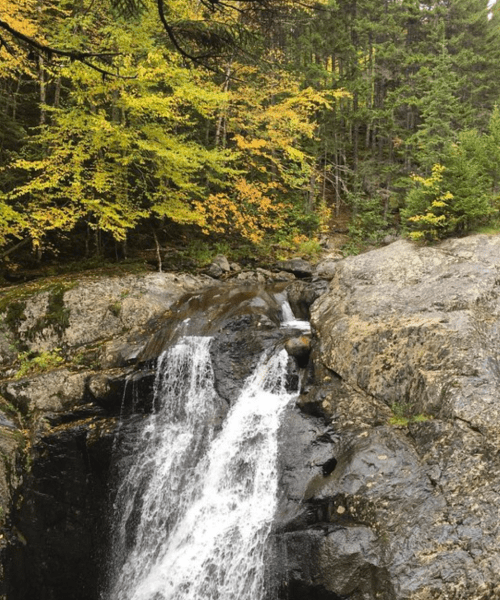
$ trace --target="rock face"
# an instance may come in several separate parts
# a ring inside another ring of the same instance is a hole
[[[0,597],[11,600],[58,599],[97,600],[105,548],[108,496],[108,474],[114,432],[119,412],[130,407],[135,389],[151,397],[145,376],[126,387],[125,382],[157,323],[180,297],[211,282],[210,278],[168,274],[147,274],[116,277],[86,277],[77,281],[58,279],[8,290],[0,300],[0,312],[3,316],[0,333],[0,450],[3,459],[0,463],[0,546],[1,562]],[[25,366],[28,377],[15,378],[16,368]],[[52,364],[42,361],[55,351],[59,362]],[[133,407],[139,412],[148,409],[146,401]]]
[[[263,351],[281,345],[298,332],[281,327],[281,308],[285,298],[284,284],[264,286],[257,283],[217,284],[212,278],[165,274],[50,282],[9,291],[2,307],[4,317],[0,335],[0,350],[5,347],[0,384],[0,450],[4,459],[0,465],[0,553],[2,573],[0,597],[10,600],[96,600],[106,581],[106,572],[110,497],[113,473],[110,467],[116,430],[141,422],[142,414],[152,410],[154,372],[153,361],[179,335],[213,335],[211,350],[216,386],[220,396],[220,416],[222,420]],[[290,385],[297,387],[298,375],[291,358]],[[55,364],[43,362],[52,352],[59,356]],[[25,368],[26,377],[15,377],[16,369]]]
[[[436,247],[419,247],[401,240],[385,248],[338,262],[328,291],[312,306],[312,323],[318,338],[313,354],[315,359],[314,378],[299,402],[302,411],[285,423],[283,437],[295,440],[283,451],[283,518],[277,532],[282,578],[290,600],[308,598],[365,600],[500,599],[500,529],[497,516],[500,493],[500,405],[498,401],[500,370],[498,336],[500,325],[500,237],[476,236],[444,243]]]

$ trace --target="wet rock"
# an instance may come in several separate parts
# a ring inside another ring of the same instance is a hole
[[[216,335],[210,349],[215,379],[215,389],[230,405],[237,399],[245,381],[255,368],[263,351],[275,345],[282,337],[282,333],[275,327],[258,327],[262,319],[257,315],[245,315],[233,319]]]
[[[384,546],[371,529],[367,527],[343,524],[335,526],[312,528],[280,535],[277,543],[287,548],[283,554],[286,558],[282,567],[285,579],[280,597],[289,600],[376,600],[380,598],[387,600],[395,600],[396,596],[391,587],[389,575],[385,567],[385,551]]]
[[[296,277],[301,278],[306,278],[312,276],[313,272],[313,268],[312,264],[305,260],[300,258],[292,259],[278,262],[277,265],[279,269],[284,271],[293,273]]]
[[[287,297],[293,312],[298,319],[310,320],[310,306],[327,290],[328,286],[327,282],[323,280],[319,280],[310,283],[299,281],[294,282],[287,287]]]
[[[44,597],[62,600],[69,598],[85,600],[98,597],[99,574],[103,559],[98,549],[104,551],[106,484],[111,446],[113,426],[97,419],[90,419],[79,423],[62,425],[40,439],[33,448],[31,468],[21,489],[23,501],[20,510],[14,514],[11,529],[11,546],[6,573],[6,585],[7,597],[22,600]],[[99,429],[98,444],[92,437]]]
[[[486,598],[500,585],[500,533],[494,516],[500,493],[500,414],[495,399],[498,391],[497,336],[500,326],[500,237],[475,236],[446,242],[434,247],[421,247],[399,240],[386,248],[338,262],[329,289],[312,307],[312,322],[320,338],[314,354],[323,367],[317,369],[317,383],[301,401],[301,407],[330,421],[336,437],[331,446],[336,468],[325,478],[322,473],[311,476],[305,496],[305,507],[322,506],[328,522],[349,517],[350,526],[370,528],[376,548],[381,542],[385,550],[384,561],[376,564],[385,571],[380,596],[414,600],[447,599],[458,600]],[[348,553],[348,543],[345,548],[335,548],[340,555]],[[361,597],[375,598],[373,589]],[[327,380],[329,371],[333,377],[330,385]]]
[[[294,357],[297,361],[299,367],[304,369],[308,362],[311,349],[311,341],[310,336],[303,335],[298,337],[288,339],[285,343],[285,348],[289,355]]]
[[[257,331],[280,325],[281,306],[278,292],[274,292],[272,286],[267,289],[260,285],[249,283],[246,285],[230,284],[218,286],[213,286],[202,291],[184,296],[177,304],[172,307],[169,318],[149,342],[139,358],[140,361],[148,361],[158,356],[173,340],[182,335],[214,335],[221,331],[235,319],[243,316],[256,317],[250,320]]]
[[[332,600],[346,598],[375,600],[381,598],[396,599],[387,567],[386,541],[380,532],[370,526],[373,518],[371,506],[361,507],[340,490],[322,495],[320,490],[341,473],[345,473],[344,452],[340,447],[341,436],[323,420],[304,415],[290,407],[286,412],[280,435],[280,453],[281,493],[277,516],[277,523],[275,539],[276,575],[281,584],[279,598],[300,600],[304,598]]]

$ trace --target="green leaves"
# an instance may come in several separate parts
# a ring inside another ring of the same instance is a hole
[[[110,0],[113,7],[116,10],[122,15],[126,17],[131,17],[138,16],[145,8],[145,2],[142,0]]]
[[[489,136],[479,136],[476,130],[460,134],[457,144],[448,144],[443,153],[443,164],[434,164],[430,177],[413,176],[413,185],[406,198],[406,207],[402,212],[402,216],[406,221],[406,227],[411,238],[417,240],[435,240],[453,234],[467,232],[479,223],[483,222],[497,212],[493,190],[493,181],[484,160],[485,150],[490,144]],[[495,168],[500,168],[500,162]]]

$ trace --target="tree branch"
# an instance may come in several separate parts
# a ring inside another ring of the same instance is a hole
[[[165,15],[164,4],[164,0],[157,0],[157,5],[159,17],[162,24],[168,36],[175,48],[179,53],[182,56],[187,59],[201,64],[204,66],[206,66],[202,61],[212,57],[210,55],[202,55],[196,56],[191,54],[182,48],[182,47],[179,43],[171,26],[168,22]]]
[[[58,56],[68,58],[72,61],[78,61],[84,64],[90,68],[106,76],[115,77],[122,79],[134,79],[136,76],[124,76],[108,71],[88,61],[92,58],[101,59],[118,56],[121,53],[111,52],[88,52],[76,50],[62,50],[42,43],[22,33],[14,28],[4,21],[0,19],[0,28],[6,31],[14,38],[26,44],[31,48],[46,55],[49,59],[53,56]],[[12,50],[7,44],[4,39],[0,37],[2,44],[10,51]]]

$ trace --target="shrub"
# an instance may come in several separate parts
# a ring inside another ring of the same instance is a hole
[[[406,198],[406,208],[401,212],[409,238],[416,240],[436,240],[455,234],[468,232],[481,221],[485,221],[496,212],[490,203],[489,180],[483,173],[480,163],[473,154],[469,144],[459,145],[453,144],[449,147],[442,164],[434,164],[430,177],[412,176],[413,185]]]
[[[56,348],[51,351],[43,351],[35,355],[31,352],[23,352],[18,355],[20,366],[15,376],[16,380],[28,375],[43,372],[53,369],[61,365],[64,361],[63,357],[60,354],[60,348]]]

